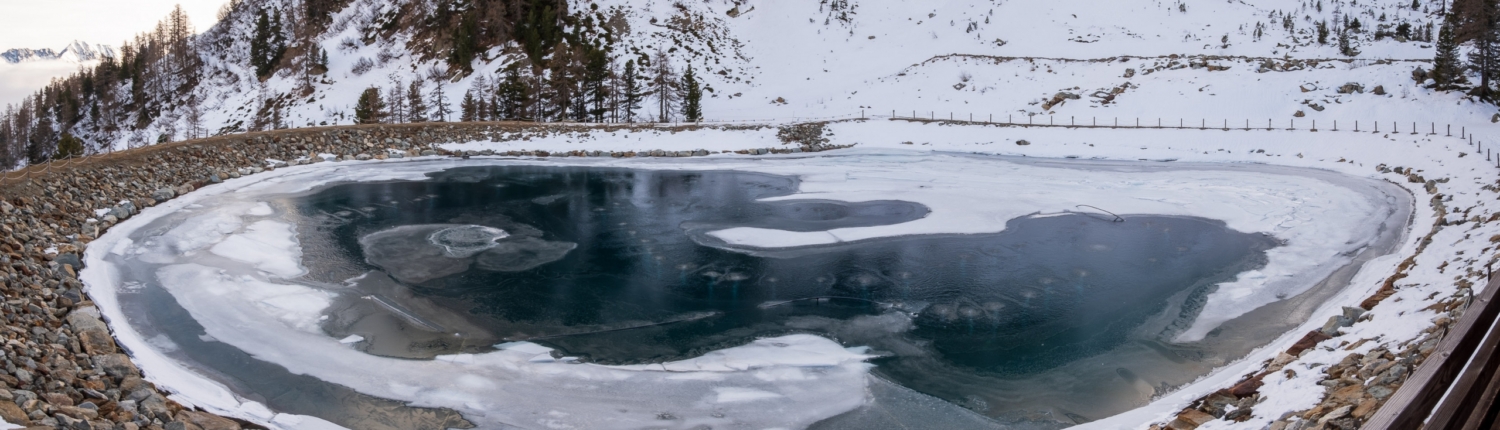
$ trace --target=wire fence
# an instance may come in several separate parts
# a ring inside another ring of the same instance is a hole
[[[1108,118],[1088,117],[1086,122],[1077,116],[1066,116],[1066,121],[1055,115],[1047,115],[1044,122],[1039,115],[1022,115],[1024,122],[1017,120],[1015,115],[1007,115],[999,120],[992,113],[979,116],[969,112],[962,116],[950,111],[945,118],[929,110],[924,116],[920,111],[903,112],[892,110],[890,116],[872,115],[863,110],[858,113],[819,117],[788,117],[764,119],[714,120],[694,123],[664,122],[627,124],[636,126],[667,127],[690,125],[780,124],[785,123],[860,120],[885,118],[891,120],[1030,128],[1111,129],[1259,131],[1359,132],[1400,134],[1456,138],[1475,148],[1475,154],[1484,156],[1500,169],[1500,158],[1493,155],[1494,143],[1488,148],[1461,124],[1456,131],[1454,125],[1411,121],[1325,121],[1322,125],[1332,127],[1320,129],[1318,120],[1289,119],[1283,124],[1268,118],[1263,127],[1259,121],[1220,119],[1211,124],[1207,118],[1200,118],[1196,125],[1186,118],[1180,118],[1174,123],[1168,118]],[[45,162],[9,172],[0,172],[0,182],[24,179],[51,172],[52,168],[65,168],[94,157],[115,153],[114,151]],[[602,126],[628,125],[620,123],[573,123],[577,125]],[[465,123],[437,123],[450,126]]]
[[[1057,116],[1022,115],[1019,121],[1015,115],[1008,115],[998,120],[991,114],[977,115],[970,113],[960,116],[951,111],[945,118],[932,111],[925,112],[913,111],[908,115],[894,109],[887,118],[891,120],[1030,128],[1107,129],[1200,130],[1246,131],[1365,132],[1375,134],[1399,134],[1417,136],[1456,138],[1475,148],[1475,155],[1484,155],[1487,161],[1494,162],[1496,168],[1500,168],[1500,158],[1493,154],[1494,143],[1488,148],[1462,125],[1440,124],[1429,121],[1426,125],[1416,121],[1323,121],[1324,128],[1319,129],[1319,120],[1291,118],[1282,123],[1269,118],[1263,123],[1246,119],[1242,123],[1238,120],[1220,119],[1213,122],[1206,118],[1198,118],[1197,124],[1186,118],[1179,118],[1174,122],[1169,118],[1110,118],[1068,116],[1064,118]]]

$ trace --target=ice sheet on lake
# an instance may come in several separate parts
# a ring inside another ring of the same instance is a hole
[[[454,408],[483,426],[614,428],[657,426],[684,428],[698,426],[801,427],[861,407],[867,400],[867,354],[818,336],[798,335],[767,339],[682,361],[651,365],[610,367],[551,360],[547,349],[535,344],[508,344],[493,353],[444,356],[426,362],[365,355],[318,330],[317,322],[334,293],[274,279],[292,273],[284,263],[267,257],[277,249],[294,256],[296,246],[286,229],[261,220],[247,226],[242,216],[262,213],[256,200],[262,195],[304,192],[326,183],[360,180],[421,179],[424,173],[458,166],[528,161],[465,160],[294,167],[218,184],[150,209],[118,226],[89,249],[85,282],[147,375],[178,393],[186,401],[226,414],[293,429],[320,419],[275,414],[163,355],[127,326],[114,291],[119,274],[104,258],[107,249],[166,266],[158,273],[163,285],[212,337],[296,373],[347,386],[363,393],[428,406]],[[765,163],[748,160],[678,159],[670,163],[636,159],[569,159],[561,163],[661,169],[732,169],[801,176],[800,193],[779,200],[807,198],[849,201],[900,200],[922,203],[933,210],[927,218],[894,226],[850,228],[808,233],[742,228],[714,232],[717,237],[739,247],[788,247],[914,234],[954,234],[1000,232],[1011,219],[1037,213],[1058,213],[1086,203],[1120,213],[1181,214],[1220,219],[1236,230],[1272,234],[1287,244],[1273,250],[1266,268],[1222,285],[1184,341],[1199,338],[1224,320],[1307,287],[1347,261],[1347,254],[1362,247],[1394,200],[1376,185],[1330,173],[1323,175],[1292,169],[1233,170],[1207,166],[1146,169],[1124,164],[1099,163],[1092,169],[975,157],[906,153],[873,153],[847,157],[808,157]],[[133,243],[126,236],[156,218],[204,202],[195,217],[152,241]],[[215,253],[259,270],[227,270],[199,264],[201,249],[220,247]],[[233,242],[255,241],[256,251],[237,256]]]

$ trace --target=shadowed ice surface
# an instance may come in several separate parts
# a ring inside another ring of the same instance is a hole
[[[701,233],[722,228],[751,226],[800,231],[894,224],[921,218],[928,209],[908,202],[755,201],[795,192],[794,178],[733,171],[680,172],[572,167],[503,166],[459,168],[437,173],[428,181],[337,185],[287,202],[306,218],[300,231],[311,279],[334,284],[350,278],[365,295],[339,302],[324,328],[336,336],[359,335],[366,352],[416,359],[460,351],[482,351],[499,342],[529,339],[592,362],[619,364],[652,363],[689,357],[771,335],[816,332],[851,346],[869,345],[882,355],[875,372],[901,385],[995,419],[1023,427],[1056,427],[1129,409],[1159,390],[1188,378],[1145,380],[1126,370],[1143,345],[1161,345],[1177,356],[1205,353],[1163,344],[1191,321],[1212,284],[1263,264],[1263,251],[1275,245],[1273,238],[1229,230],[1220,222],[1195,218],[1127,215],[1124,224],[1082,214],[1015,219],[1000,234],[912,237],[866,241],[763,257],[725,249]],[[1093,375],[1071,373],[1066,366],[1118,352],[1117,365]],[[858,412],[825,422],[827,428],[859,428],[862,414]],[[919,399],[926,397],[892,386],[877,392]],[[1160,352],[1146,361],[1159,367]]]

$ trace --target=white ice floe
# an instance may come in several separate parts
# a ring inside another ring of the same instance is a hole
[[[211,247],[211,253],[240,262],[252,264],[257,268],[281,278],[293,278],[299,276],[304,272],[300,265],[301,250],[296,240],[294,227],[288,223],[266,220],[253,223],[246,227],[243,232],[231,235]]]

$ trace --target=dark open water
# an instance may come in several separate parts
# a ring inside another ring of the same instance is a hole
[[[1196,316],[1196,305],[1215,283],[1262,264],[1273,238],[1229,230],[1220,222],[1198,218],[1128,215],[1123,223],[1085,214],[1016,219],[999,234],[892,238],[810,250],[776,258],[720,249],[706,232],[728,227],[749,226],[801,231],[897,224],[923,217],[928,209],[914,203],[887,201],[851,204],[827,201],[755,202],[762,198],[793,194],[797,184],[794,178],[733,171],[653,171],[576,167],[503,166],[459,168],[433,174],[429,181],[341,184],[287,202],[299,215],[304,255],[314,280],[333,283],[370,272],[355,284],[369,295],[342,303],[326,327],[334,336],[361,334],[370,353],[417,358],[458,351],[477,351],[502,341],[530,340],[597,363],[641,363],[678,359],[772,335],[808,331],[883,353],[875,372],[897,383],[1005,421],[1099,419],[1037,415],[1016,403],[1012,381],[1033,377],[1085,358],[1101,356],[1124,344],[1168,338]]]

